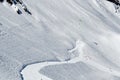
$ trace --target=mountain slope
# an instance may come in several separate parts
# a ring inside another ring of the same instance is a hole
[[[78,55],[78,52],[70,53],[67,51],[75,47],[75,44],[77,40],[82,40],[88,45],[85,56],[86,55],[95,57],[96,62],[98,62],[103,65],[110,66],[114,69],[120,70],[119,69],[120,65],[119,58],[120,57],[119,52],[120,52],[119,48],[120,40],[119,42],[120,36],[119,37],[120,30],[120,26],[119,28],[120,23],[119,12],[115,14],[115,8],[113,4],[109,2],[101,0],[38,0],[34,0],[28,1],[30,0],[24,0],[31,12],[32,12],[33,16],[31,16],[25,13],[24,11],[22,15],[17,15],[9,6],[5,5],[0,5],[0,55],[0,69],[1,67],[0,74],[0,79],[3,80],[21,80],[20,72],[22,68],[23,67],[29,64],[36,63],[34,62],[53,61],[62,61],[70,59]],[[85,66],[81,64],[80,62],[80,65]]]

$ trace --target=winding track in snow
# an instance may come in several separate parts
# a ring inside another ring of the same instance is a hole
[[[83,50],[86,44],[82,41],[79,41],[79,39],[76,43],[76,47],[68,52],[75,52],[73,51],[78,50],[80,54],[79,55],[79,56],[72,59],[68,61],[58,62],[46,62],[40,63],[29,65],[23,69],[21,73],[23,76],[24,80],[41,80],[39,79],[44,80],[54,80],[50,78],[49,78],[46,76],[38,72],[40,71],[40,70],[47,66],[54,65],[70,64],[74,64],[78,62],[82,62],[92,66],[95,68],[108,73],[115,76],[119,76],[120,78],[120,72],[117,71],[112,69],[113,68],[109,68],[102,65],[92,60],[92,58],[90,56],[84,55],[84,50]]]

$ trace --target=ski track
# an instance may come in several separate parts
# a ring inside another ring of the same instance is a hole
[[[67,61],[59,62],[45,62],[36,64],[28,65],[28,66],[23,69],[25,70],[22,70],[21,74],[23,75],[24,79],[25,80],[35,80],[33,79],[38,80],[54,80],[38,72],[40,71],[40,70],[48,66],[56,65],[69,64],[74,64],[78,62],[82,62],[88,65],[92,66],[97,69],[104,72],[108,73],[112,75],[120,77],[120,72],[117,71],[113,69],[102,65],[98,63],[91,59],[93,58],[90,56],[88,56],[84,54],[84,50],[83,50],[86,46],[86,45],[83,41],[79,40],[76,42],[76,47],[71,50],[68,51],[71,52],[71,53],[77,50],[79,51],[79,56]],[[28,76],[31,75],[32,74],[32,76]]]

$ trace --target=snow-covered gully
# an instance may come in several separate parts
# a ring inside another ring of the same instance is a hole
[[[24,80],[54,80],[38,72],[40,71],[40,70],[47,66],[54,65],[70,64],[74,64],[78,62],[82,62],[88,65],[90,65],[97,69],[102,70],[100,71],[106,72],[112,75],[120,77],[120,72],[117,71],[113,69],[102,65],[98,63],[93,60],[92,59],[90,56],[85,55],[83,49],[85,48],[86,44],[82,41],[78,40],[76,43],[76,47],[68,52],[74,52],[72,51],[78,50],[79,52],[79,56],[72,59],[68,61],[56,62],[45,62],[33,64],[27,66],[21,71],[21,75],[22,75]]]

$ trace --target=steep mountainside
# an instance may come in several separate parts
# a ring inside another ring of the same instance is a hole
[[[0,7],[0,80],[20,80],[22,79],[20,73],[20,72],[23,68],[24,67],[30,64],[47,61],[63,61],[71,59],[79,55],[77,51],[71,53],[68,51],[72,49],[76,46],[76,41],[81,40],[87,45],[84,50],[85,51],[85,55],[93,57],[95,62],[99,63],[100,65],[104,65],[110,68],[111,69],[119,71],[120,67],[120,48],[119,50],[120,42],[120,25],[119,10],[118,8],[116,12],[116,5],[112,3],[105,0],[23,0],[29,9],[32,13],[32,16],[24,12],[20,6],[21,5],[18,5],[22,11],[23,13],[22,15],[18,15],[10,6],[5,3],[1,4]],[[71,68],[72,65],[66,65],[54,66],[53,68],[49,67],[45,68],[41,71],[40,72],[50,77],[54,80],[90,80],[89,78],[92,77],[91,80],[103,80],[106,75],[108,77],[104,79],[106,80],[120,80],[119,76],[116,77],[116,76],[112,74],[108,74],[103,71],[99,70],[100,69],[96,70],[93,65],[93,67],[88,65],[85,63],[80,63],[80,62],[77,64],[73,64],[74,69],[72,74],[75,74],[71,77],[73,78],[68,78],[69,76],[65,74],[67,74]],[[51,73],[47,73],[49,69],[51,71],[55,69],[57,71],[61,70],[60,73],[64,73],[66,76],[66,78],[63,74],[59,79],[60,74],[56,74],[56,72]],[[83,79],[79,77],[75,77],[80,75],[83,74],[87,78]],[[91,77],[89,71],[91,71],[93,75]],[[65,69],[66,67],[67,66],[69,70]],[[55,76],[59,76],[56,79]],[[95,78],[99,77],[99,79]],[[105,76],[103,74],[104,72]],[[97,74],[97,76],[94,75]],[[82,71],[80,70],[83,69]],[[74,73],[76,72],[77,74]]]

